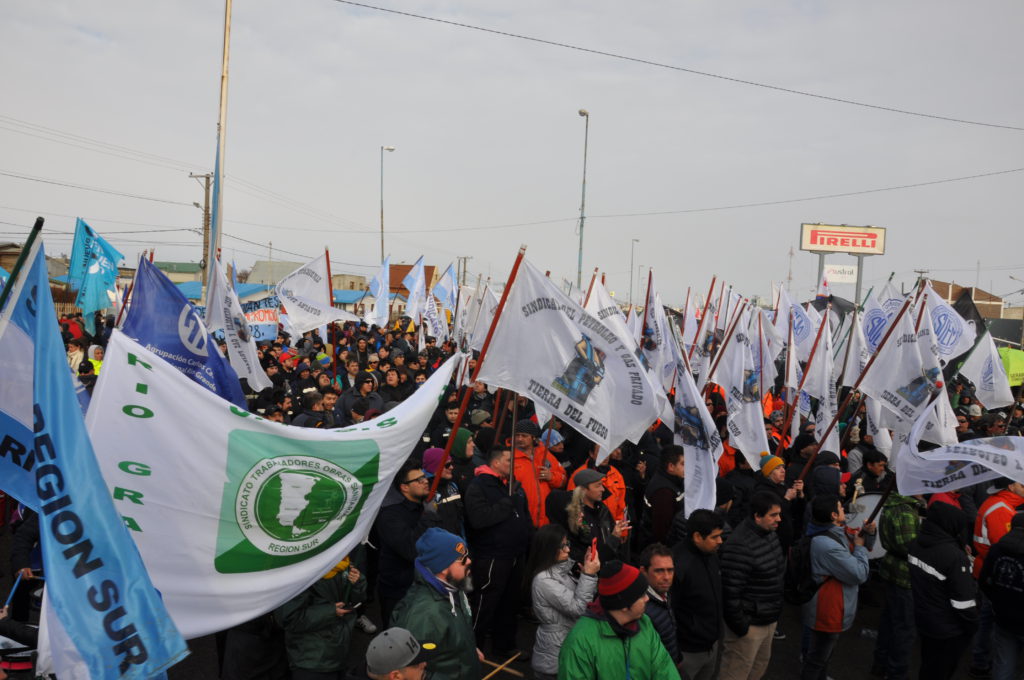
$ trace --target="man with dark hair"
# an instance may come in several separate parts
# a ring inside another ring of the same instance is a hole
[[[864,452],[862,460],[862,466],[860,470],[854,471],[850,480],[847,484],[847,497],[852,497],[859,482],[862,490],[858,493],[879,493],[884,491],[890,472],[887,467],[887,459],[884,453],[873,448]]]
[[[292,420],[291,424],[298,427],[317,428],[324,428],[323,407],[323,396],[319,391],[313,390],[302,395],[303,411]]]
[[[723,611],[721,579],[718,551],[721,546],[725,521],[721,515],[708,510],[699,509],[692,512],[687,519],[687,536],[674,547],[675,574],[672,589],[672,604],[676,614],[678,647],[682,657],[680,669],[687,680],[709,680],[713,677],[718,653],[718,643],[721,638],[721,623]]]
[[[482,648],[487,633],[492,635],[494,654],[501,659],[510,658],[516,651],[517,616],[520,606],[520,586],[532,529],[525,496],[519,483],[510,479],[512,461],[510,447],[496,444],[489,452],[487,464],[479,467],[466,492],[467,537],[471,546],[478,573],[482,575],[470,597],[474,616],[474,629],[478,647]]]
[[[652,622],[672,660],[678,664],[680,657],[675,616],[671,602],[670,591],[674,576],[674,564],[672,551],[662,543],[653,543],[645,548],[641,554],[639,562],[640,570],[648,581],[648,601],[645,612]]]
[[[523,419],[514,424],[513,441],[514,445],[513,460],[513,476],[522,486],[526,496],[529,510],[534,527],[538,528],[548,523],[545,502],[551,489],[564,487],[566,480],[566,473],[560,463],[542,446],[537,444],[541,434],[539,426],[529,419]]]
[[[661,450],[661,464],[646,487],[643,498],[647,525],[651,532],[652,540],[661,543],[667,540],[673,519],[683,506],[684,492],[685,463],[683,446],[671,445]]]
[[[783,581],[786,561],[776,532],[782,517],[779,498],[771,492],[756,492],[751,498],[749,515],[735,530],[721,552],[721,571],[723,598],[723,616],[726,626],[720,677],[724,680],[744,680],[762,677],[770,661],[772,640],[783,605]]]
[[[356,376],[354,386],[342,394],[338,402],[340,411],[345,414],[349,414],[359,397],[368,400],[369,408],[383,411],[383,401],[380,394],[376,392],[377,384],[372,374],[361,370]]]
[[[423,521],[424,503],[430,494],[430,481],[418,461],[407,461],[396,474],[392,487],[386,494],[373,528],[380,551],[378,566],[378,591],[383,625],[388,625],[392,610],[405,593],[413,581],[413,563],[416,557],[415,543],[426,527]]]
[[[858,589],[869,578],[868,551],[865,545],[868,536],[875,533],[875,523],[867,523],[853,538],[852,552],[844,527],[846,518],[839,496],[822,494],[811,500],[811,519],[806,532],[810,539],[810,567],[812,576],[818,587],[812,598],[802,606],[803,624],[811,630],[809,647],[805,656],[801,676],[802,680],[816,680],[827,675],[827,666],[840,634],[852,625],[856,613]]]

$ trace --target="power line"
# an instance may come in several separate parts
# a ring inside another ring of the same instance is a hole
[[[832,102],[905,115],[970,125],[1018,131],[1024,131],[1024,127],[984,122],[932,114],[826,95],[718,74],[641,58],[534,37],[469,24],[377,6],[351,0],[333,0],[339,3],[452,26],[505,37],[607,57],[729,82]]]
[[[168,204],[192,207],[190,203],[135,194],[71,183],[33,176],[19,174],[11,172],[0,170],[0,176],[4,176],[22,180],[36,182],[94,192],[118,196]]]

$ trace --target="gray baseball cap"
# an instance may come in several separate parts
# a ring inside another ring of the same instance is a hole
[[[386,675],[392,671],[415,665],[430,660],[436,649],[436,644],[429,642],[419,642],[408,630],[397,627],[392,627],[378,634],[369,644],[366,654],[367,672],[377,675]]]

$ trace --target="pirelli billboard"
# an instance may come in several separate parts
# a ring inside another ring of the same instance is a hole
[[[810,224],[805,223],[801,225],[801,250],[819,253],[835,252],[848,253],[854,255],[883,255],[885,248],[885,228],[838,225]]]

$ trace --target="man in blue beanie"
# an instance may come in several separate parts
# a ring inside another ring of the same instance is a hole
[[[406,629],[417,639],[436,641],[437,649],[427,666],[428,673],[455,680],[477,680],[481,675],[480,663],[482,656],[476,646],[472,615],[465,591],[469,581],[470,558],[464,539],[437,527],[431,527],[417,540],[414,582],[392,614],[390,625]]]

